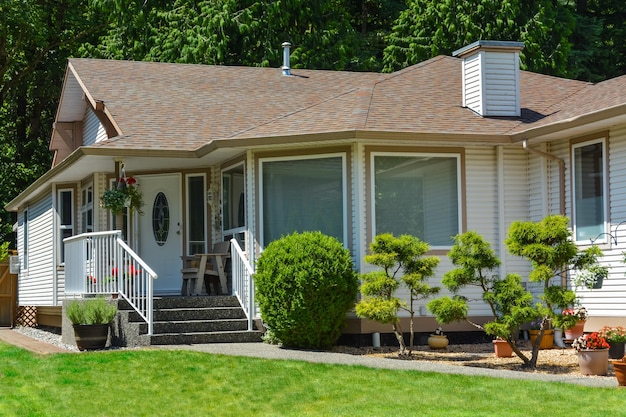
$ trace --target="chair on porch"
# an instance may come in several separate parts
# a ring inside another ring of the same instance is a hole
[[[221,295],[228,292],[227,283],[227,277],[225,269],[226,263],[230,255],[230,242],[220,242],[215,244],[211,253],[199,254],[181,257],[183,261],[183,268],[181,271],[183,281],[181,291],[181,295],[199,295],[202,291],[202,285],[203,283],[207,294]]]

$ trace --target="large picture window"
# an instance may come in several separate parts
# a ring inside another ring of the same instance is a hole
[[[574,229],[576,241],[589,241],[597,238],[606,231],[606,185],[604,139],[577,144],[572,146],[573,170]]]
[[[316,231],[335,237],[343,243],[346,238],[346,202],[345,157],[343,154],[291,159],[261,159],[261,180],[262,242],[264,246],[284,235],[295,232]]]
[[[461,232],[460,210],[460,156],[456,154],[404,154],[373,153],[372,158],[372,196],[374,215],[374,234],[391,233],[397,236],[408,234],[415,236],[435,247],[450,247],[453,242],[452,237]]]

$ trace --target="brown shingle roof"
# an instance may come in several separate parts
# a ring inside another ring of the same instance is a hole
[[[71,59],[70,63],[90,95],[97,100],[103,100],[124,136],[96,145],[121,148],[194,150],[211,141],[241,138],[257,138],[350,131],[389,132],[403,132],[431,134],[508,135],[626,102],[626,76],[596,85],[521,71],[521,118],[482,117],[461,106],[461,59],[441,56],[392,74],[360,73],[332,71],[292,70],[293,77],[282,76],[280,69],[175,64],[85,59]]]

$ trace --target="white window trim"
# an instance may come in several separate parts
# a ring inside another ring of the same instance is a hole
[[[458,233],[462,233],[463,223],[462,224],[463,212],[462,187],[461,168],[461,154],[457,152],[438,152],[434,153],[426,152],[393,152],[377,151],[370,154],[370,185],[371,223],[373,237],[377,235],[376,222],[376,217],[375,178],[376,174],[375,165],[375,157],[379,156],[396,157],[412,157],[455,158],[457,171],[457,198],[458,204],[457,211]],[[431,245],[430,250],[449,250],[452,246],[452,241],[451,244],[446,246],[441,246]]]
[[[575,242],[580,245],[605,244],[609,244],[609,228],[608,230],[609,220],[608,181],[608,159],[606,137],[600,137],[575,144],[571,145],[571,166],[572,170],[571,181],[572,220],[571,221],[573,229],[573,235]],[[603,182],[602,186],[603,198],[603,218],[604,218],[602,231],[593,241],[589,240],[577,240],[576,212],[577,208],[576,201],[576,167],[575,150],[582,147],[594,144],[602,143],[602,158]]]
[[[263,191],[264,187],[263,180],[263,165],[267,162],[323,159],[341,157],[342,163],[342,193],[343,197],[342,206],[342,219],[343,225],[342,230],[344,247],[348,247],[347,216],[347,165],[345,152],[337,152],[335,153],[330,153],[310,155],[303,155],[288,157],[275,157],[259,158],[259,165],[259,224],[260,239],[259,243],[261,250],[263,250],[264,234],[264,225],[263,220],[264,216],[263,209],[264,205],[263,196]]]

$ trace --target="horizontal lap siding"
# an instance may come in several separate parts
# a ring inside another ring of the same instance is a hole
[[[83,128],[83,146],[92,145],[103,140],[107,139],[106,132],[99,120],[93,112],[88,108],[85,113],[84,117]]]
[[[53,231],[53,220],[52,199],[50,195],[30,206],[28,210],[28,269],[21,273],[18,288],[20,305],[53,305],[53,288],[54,266],[52,249]]]
[[[495,147],[472,147],[466,149],[466,205],[467,231],[475,231],[488,241],[497,253],[499,243],[498,232],[498,224],[499,214],[497,189],[498,185],[497,154]],[[460,294],[470,299],[470,315],[491,315],[488,307],[482,300],[482,294],[478,288],[471,286],[463,289]],[[446,257],[447,264],[453,267]]]
[[[611,131],[608,145],[609,151],[609,193],[610,197],[609,206],[610,231],[617,239],[617,244],[601,245],[604,255],[601,262],[610,267],[608,279],[604,279],[602,289],[591,290],[580,288],[575,289],[591,316],[608,316],[613,317],[626,316],[626,266],[623,261],[626,248],[626,224],[619,225],[622,221],[626,221],[626,125]]]
[[[505,238],[512,223],[516,221],[528,221],[530,212],[529,163],[529,154],[520,146],[514,147],[504,147],[503,152],[504,186],[503,192],[504,194],[504,228]],[[504,253],[499,255],[504,264],[500,276],[512,273],[519,274],[524,282],[528,282],[528,276],[530,268],[528,261],[521,257],[509,254],[505,246]]]

